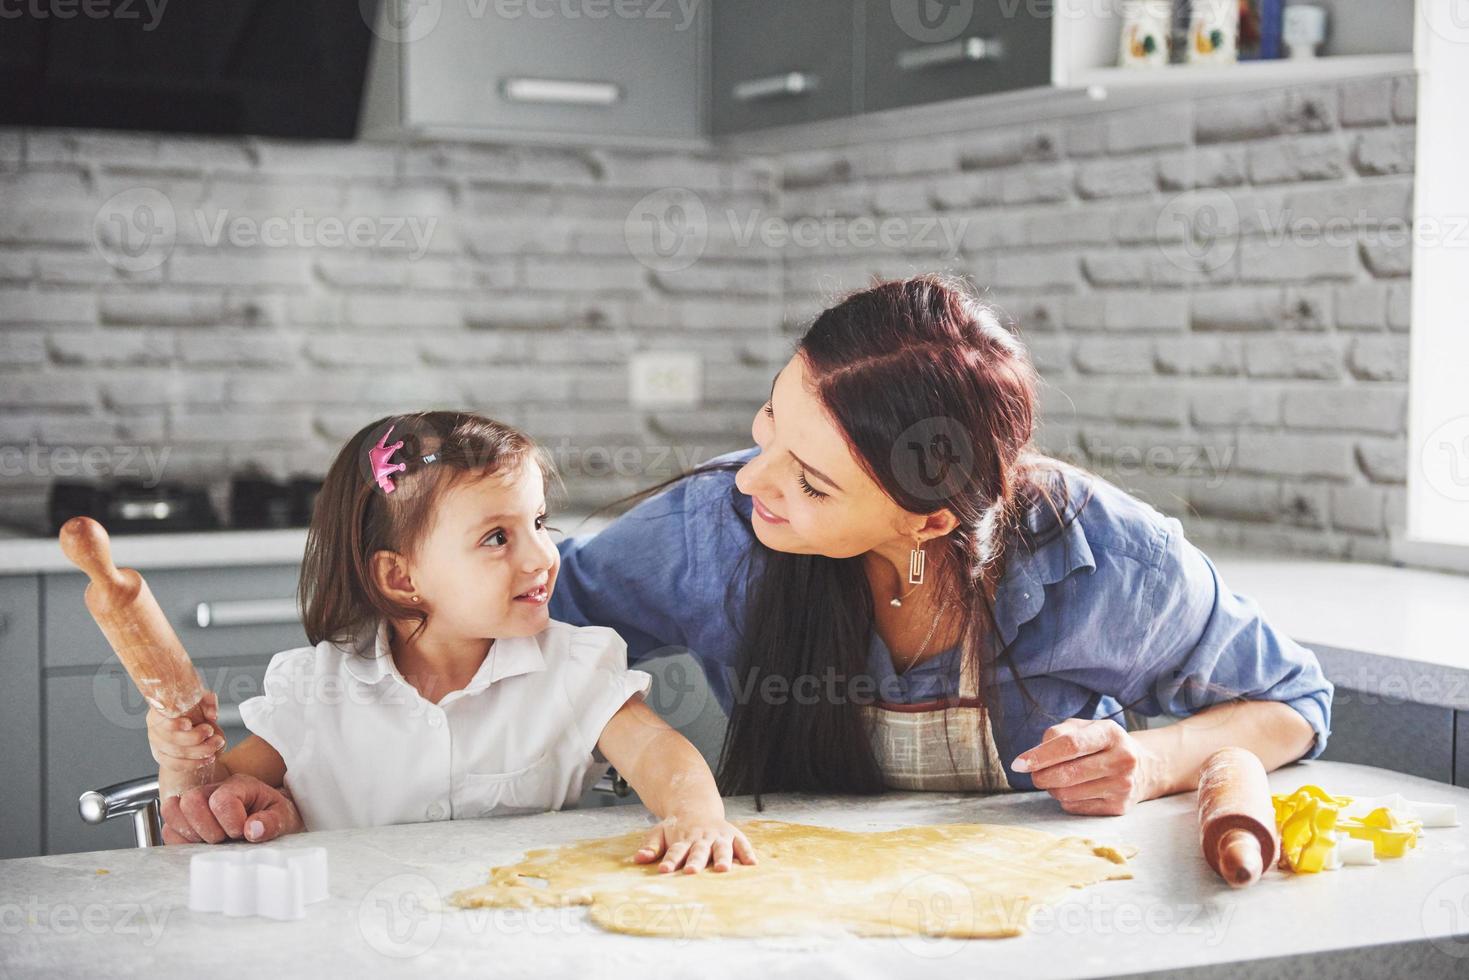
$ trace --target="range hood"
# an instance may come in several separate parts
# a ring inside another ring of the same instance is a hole
[[[142,0],[110,9],[105,17],[87,16],[85,4],[68,17],[44,4],[21,4],[0,22],[0,124],[346,139],[356,136],[377,0]]]

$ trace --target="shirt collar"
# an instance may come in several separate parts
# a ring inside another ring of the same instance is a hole
[[[1096,563],[1083,526],[1083,520],[1079,509],[1086,498],[1086,481],[1077,471],[1065,468],[1065,485],[1070,499],[1061,517],[1070,521],[1059,533],[1055,534],[1056,519],[1046,502],[1038,502],[1026,511],[1025,521],[1032,534],[1056,535],[1033,550],[1017,536],[1011,543],[1004,575],[997,591],[995,612],[997,624],[1003,644],[1007,646],[1013,641],[1020,627],[1038,614],[1045,601],[1045,587],[1061,581],[1078,569],[1096,569]]]
[[[447,696],[466,696],[478,693],[501,679],[546,669],[545,660],[536,637],[509,637],[496,639],[475,674],[464,688]],[[391,677],[410,687],[398,668],[391,654],[388,625],[386,619],[380,619],[371,636],[371,649],[365,635],[346,658],[347,671],[358,681],[369,686],[377,684]]]

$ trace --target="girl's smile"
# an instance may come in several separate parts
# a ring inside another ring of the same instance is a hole
[[[549,600],[549,592],[545,583],[515,597],[514,601],[539,606],[543,605]]]

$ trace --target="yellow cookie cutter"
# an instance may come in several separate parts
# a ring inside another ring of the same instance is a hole
[[[1340,866],[1336,840],[1341,835],[1371,842],[1374,858],[1394,858],[1403,856],[1407,849],[1415,846],[1422,827],[1422,821],[1405,817],[1384,806],[1376,808],[1363,817],[1342,817],[1340,811],[1353,803],[1353,797],[1331,795],[1315,784],[1305,784],[1292,793],[1272,795],[1276,821],[1281,837],[1280,869],[1303,873],[1313,873]]]

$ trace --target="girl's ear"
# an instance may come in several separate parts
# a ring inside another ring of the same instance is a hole
[[[379,550],[372,556],[371,571],[374,581],[379,590],[392,600],[407,605],[417,592],[412,580],[411,571],[405,558],[397,552],[386,550]]]

